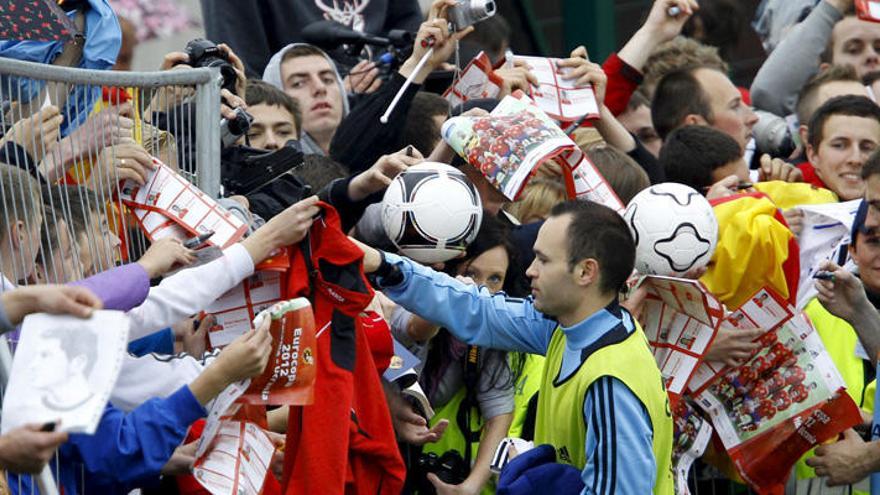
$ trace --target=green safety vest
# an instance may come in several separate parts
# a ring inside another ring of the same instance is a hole
[[[648,414],[652,424],[653,434],[653,452],[656,464],[656,473],[653,494],[658,495],[672,495],[674,491],[671,461],[673,438],[673,426],[668,398],[661,375],[642,329],[636,324],[636,330],[621,342],[600,348],[587,358],[573,375],[561,382],[557,382],[566,341],[563,331],[558,327],[552,337],[547,353],[541,390],[539,394],[535,436],[535,444],[549,443],[557,449],[557,460],[583,470],[586,463],[585,452],[586,425],[583,416],[583,405],[587,390],[594,381],[603,376],[612,376],[627,386],[641,402]]]
[[[529,404],[532,398],[538,391],[542,382],[545,358],[544,356],[533,354],[526,354],[525,361],[522,372],[515,385],[514,398],[514,410],[513,417],[508,436],[517,438],[521,437],[526,417]]]
[[[858,341],[858,337],[854,329],[845,321],[829,313],[817,299],[812,299],[804,309],[814,326],[832,360],[842,377],[846,385],[848,395],[863,409],[869,412],[873,412],[873,394],[867,402],[862,399],[868,399],[867,393],[873,393],[875,381],[871,381],[867,388],[864,379],[864,367],[863,360],[856,356],[855,352]],[[796,464],[796,479],[812,478],[816,476],[814,470],[805,464],[805,460],[813,456],[813,450],[809,450]]]
[[[442,419],[447,419],[449,424],[438,442],[424,444],[422,452],[427,453],[434,453],[439,456],[450,450],[456,450],[463,458],[466,444],[464,435],[459,426],[456,418],[460,407],[465,398],[466,388],[462,387],[448,402],[435,412],[435,414],[429,422],[430,427],[434,426]],[[470,415],[470,428],[472,432],[480,432],[484,426],[484,422],[478,408],[474,407]],[[494,479],[490,479],[481,491],[482,495],[490,495],[495,493],[495,484]],[[479,442],[471,442],[471,459],[476,460],[479,447]]]
[[[457,422],[457,413],[465,397],[466,387],[462,387],[447,403],[437,410],[429,423],[430,427],[435,426],[441,419],[447,419],[449,424],[438,442],[424,444],[423,452],[428,453],[432,452],[440,455],[450,450],[454,450],[460,453],[463,457],[466,443],[464,435]],[[480,432],[484,423],[478,408],[474,408],[470,415],[470,423],[471,431]],[[476,459],[479,442],[471,442],[471,459]]]

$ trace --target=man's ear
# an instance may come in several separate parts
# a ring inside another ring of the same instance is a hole
[[[575,283],[580,286],[585,287],[591,284],[598,282],[599,278],[599,265],[596,259],[588,258],[581,261],[575,266],[573,274],[575,279]]]
[[[813,147],[813,145],[806,141],[805,146],[805,155],[809,163],[813,165],[817,176],[822,180],[821,172],[817,164],[817,160],[818,156],[817,149]]]
[[[697,114],[689,114],[685,116],[683,121],[683,125],[709,125],[708,121],[701,115]]]
[[[809,128],[805,123],[801,123],[798,128],[798,132],[802,145],[805,149],[808,144]]]
[[[14,250],[20,251],[25,244],[27,234],[24,222],[20,220],[17,220],[10,225],[9,236]]]

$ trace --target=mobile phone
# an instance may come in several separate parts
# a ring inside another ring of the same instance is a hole
[[[184,247],[188,249],[195,249],[203,244],[214,235],[214,231],[209,231],[203,234],[198,235],[187,240],[183,243]]]
[[[880,23],[880,0],[855,0],[856,13],[858,18],[867,21]]]

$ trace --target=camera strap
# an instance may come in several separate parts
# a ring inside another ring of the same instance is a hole
[[[471,414],[478,407],[477,392],[479,377],[478,363],[482,352],[478,346],[468,345],[464,367],[465,397],[458,410],[456,420],[465,441],[465,449],[463,455],[467,467],[470,469],[472,460],[472,444],[480,440],[481,431],[473,431],[471,428]]]

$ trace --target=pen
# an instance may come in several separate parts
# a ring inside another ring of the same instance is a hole
[[[814,280],[815,279],[822,280],[827,280],[833,282],[834,282],[836,277],[835,277],[834,273],[825,271],[819,271],[813,275]]]
[[[739,182],[735,187],[735,189],[740,190],[750,189],[750,188],[754,187],[754,184],[750,182]],[[712,186],[706,186],[701,189],[705,192],[710,190]]]
[[[188,249],[195,249],[203,244],[214,235],[214,231],[210,231],[205,233],[191,238],[187,240],[183,244],[183,246]]]

